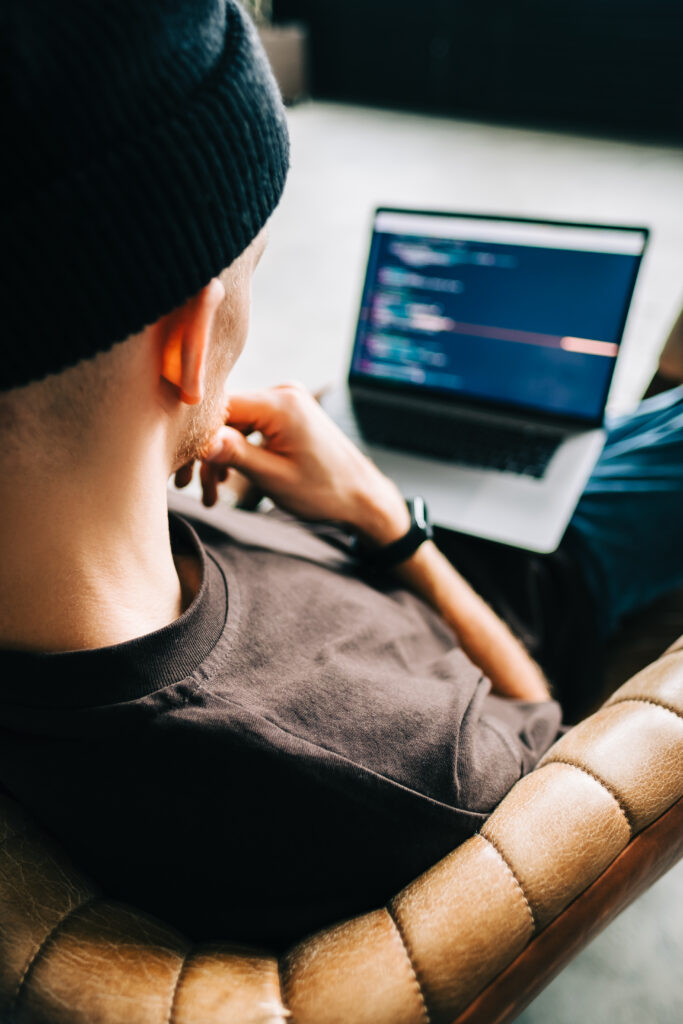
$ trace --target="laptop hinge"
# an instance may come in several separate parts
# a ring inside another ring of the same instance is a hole
[[[409,409],[415,413],[423,412],[430,415],[442,415],[446,418],[462,420],[467,419],[489,424],[511,425],[517,428],[528,427],[530,431],[566,435],[591,429],[591,425],[583,425],[553,417],[548,417],[541,413],[529,413],[523,410],[511,412],[490,408],[458,398],[452,399],[443,399],[433,396],[425,397],[370,388],[355,383],[350,386],[352,403],[371,403],[375,408],[379,405],[384,405],[389,409]]]

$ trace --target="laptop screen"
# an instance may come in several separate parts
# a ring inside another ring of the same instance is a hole
[[[585,226],[547,222],[387,210],[377,210],[351,368],[350,381],[453,395],[597,423],[601,421],[638,269],[647,239],[647,229]]]

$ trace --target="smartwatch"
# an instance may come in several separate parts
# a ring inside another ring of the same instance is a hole
[[[429,519],[425,502],[422,497],[417,496],[406,500],[406,504],[411,518],[410,526],[406,534],[387,545],[376,549],[362,547],[358,542],[354,546],[354,554],[361,559],[366,566],[377,571],[388,570],[405,561],[413,555],[423,542],[432,538],[433,532]]]

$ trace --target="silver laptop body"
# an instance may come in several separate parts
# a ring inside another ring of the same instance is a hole
[[[538,552],[552,552],[559,544],[605,441],[604,410],[636,277],[648,236],[647,229],[389,209],[377,209],[348,382],[327,394],[322,403],[336,422],[406,494],[422,494],[434,521],[443,527]]]

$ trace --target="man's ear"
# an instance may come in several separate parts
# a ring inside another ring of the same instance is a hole
[[[198,293],[189,299],[180,307],[160,319],[156,325],[157,337],[161,353],[161,377],[177,389],[182,402],[192,405],[201,401],[204,394],[204,377],[209,343],[214,316],[225,296],[225,289],[220,279],[214,278]]]

